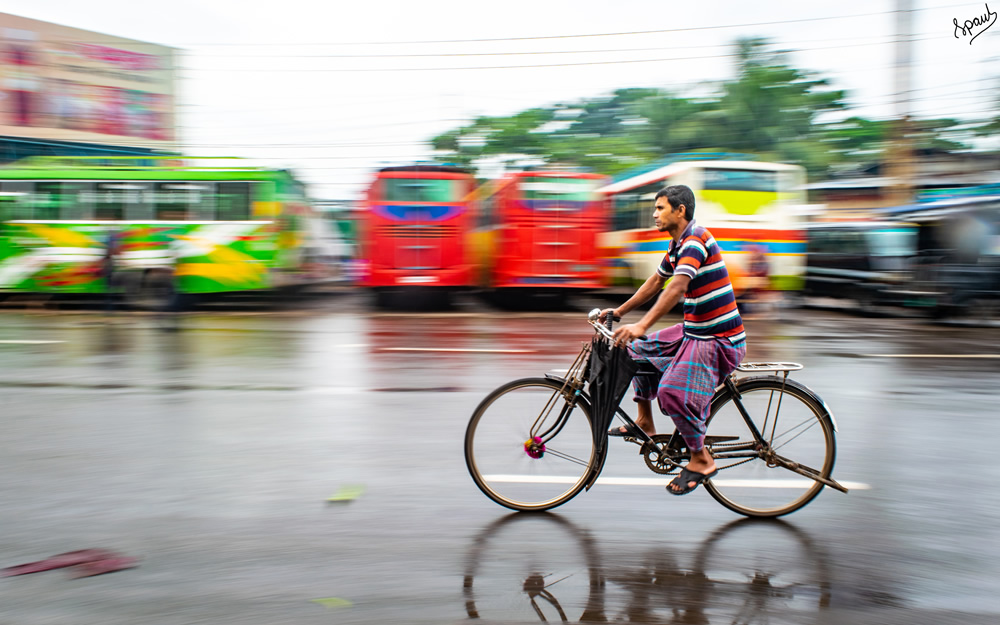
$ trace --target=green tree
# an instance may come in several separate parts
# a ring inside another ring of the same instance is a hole
[[[789,52],[775,50],[765,39],[749,38],[735,42],[734,78],[709,87],[706,95],[691,98],[677,92],[645,88],[620,89],[607,96],[568,102],[547,108],[533,108],[508,117],[481,117],[468,124],[433,138],[430,143],[447,159],[469,164],[482,157],[501,155],[511,161],[526,155],[546,161],[585,166],[610,175],[678,152],[711,151],[753,153],[763,158],[803,164],[812,175],[821,176],[848,163],[884,159],[894,122],[851,117],[839,119],[846,110],[845,91],[833,88],[828,80],[792,65]],[[974,129],[953,119],[923,119],[910,123],[911,139],[918,150],[964,150]],[[1000,129],[1000,115],[977,130],[983,134]]]

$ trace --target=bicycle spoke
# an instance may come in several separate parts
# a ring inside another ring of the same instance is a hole
[[[810,429],[818,425],[819,421],[815,419],[807,419],[781,433],[777,438],[779,440],[791,432],[805,425],[805,428],[797,434],[789,439],[782,441],[780,445],[775,446],[771,443],[771,449],[775,451],[787,445],[800,436],[804,434]]]
[[[580,458],[554,450],[550,448],[546,448],[544,454],[551,454],[559,458],[584,466],[588,466],[589,462]]]

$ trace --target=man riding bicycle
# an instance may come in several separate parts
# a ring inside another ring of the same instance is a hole
[[[672,241],[659,267],[627,301],[619,307],[602,311],[602,320],[609,314],[622,317],[660,293],[655,303],[637,323],[620,326],[614,334],[616,344],[626,345],[633,359],[649,361],[662,373],[657,385],[651,377],[638,377],[632,380],[639,412],[635,424],[651,436],[656,433],[650,401],[655,397],[662,413],[671,417],[690,453],[690,461],[667,487],[672,494],[681,495],[691,492],[703,481],[718,474],[714,460],[704,445],[706,423],[714,390],[736,369],[746,353],[745,332],[730,279],[719,246],[709,231],[694,222],[695,198],[690,188],[682,185],[664,187],[656,194],[653,217],[657,231],[671,234]],[[684,297],[683,323],[658,331],[641,340],[649,328]],[[609,430],[609,436],[633,437],[637,434],[628,425]]]

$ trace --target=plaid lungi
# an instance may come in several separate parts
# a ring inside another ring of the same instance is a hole
[[[684,335],[682,323],[648,335],[647,340],[635,340],[629,346],[629,353],[634,359],[650,361],[662,374],[658,383],[650,376],[637,377],[632,380],[636,401],[657,399],[661,412],[671,418],[691,452],[702,449],[711,402],[715,390],[735,369],[745,356],[746,346],[745,340],[734,344],[726,338],[697,339]]]

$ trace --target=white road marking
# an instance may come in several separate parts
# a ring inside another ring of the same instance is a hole
[[[372,389],[364,387],[308,387],[301,389],[308,393],[327,395],[359,395],[373,392]]]
[[[502,353],[521,354],[536,353],[536,350],[496,349],[453,348],[427,348],[405,347],[387,347],[378,349],[377,351],[419,352],[442,352],[485,353]]]
[[[66,341],[56,340],[0,340],[0,344],[26,344],[30,345],[41,344],[48,344],[63,343]]]
[[[950,358],[955,359],[974,358],[995,359],[1000,358],[1000,354],[865,354],[864,357],[889,358]]]
[[[713,484],[723,487],[728,487],[798,489],[806,488],[814,482],[806,479],[766,480],[712,479]],[[575,483],[580,479],[570,476],[545,476],[496,474],[483,476],[487,482],[510,483],[571,484]],[[597,480],[598,484],[622,486],[665,486],[673,477],[658,478],[652,477],[602,477]],[[870,485],[865,483],[848,481],[841,481],[842,485],[850,490],[865,490],[872,489]]]

